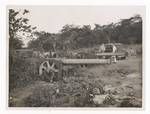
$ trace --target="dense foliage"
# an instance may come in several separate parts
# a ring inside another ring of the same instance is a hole
[[[90,47],[101,44],[102,43],[107,43],[111,42],[129,44],[141,44],[142,42],[142,19],[139,14],[134,16],[128,19],[123,19],[120,21],[116,23],[112,23],[107,25],[103,25],[95,24],[95,27],[92,29],[90,25],[83,25],[82,27],[74,25],[67,25],[63,26],[63,27],[59,33],[55,34],[48,33],[41,31],[43,32],[35,32],[35,34],[37,37],[37,39],[29,41],[29,48],[33,48],[36,49],[40,48],[46,50],[44,51],[51,49],[65,49],[63,50],[72,49],[76,49],[86,47]]]

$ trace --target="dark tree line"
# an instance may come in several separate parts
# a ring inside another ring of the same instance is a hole
[[[92,30],[90,25],[83,25],[82,27],[74,25],[64,25],[59,34],[54,34],[43,32],[36,32],[35,34],[37,37],[37,39],[29,41],[29,48],[49,50],[50,49],[72,49],[76,49],[86,47],[91,47],[95,45],[98,45],[102,43],[111,43],[109,42],[128,44],[141,44],[142,42],[142,19],[139,14],[134,16],[128,19],[123,19],[119,21],[121,22],[116,23],[112,23],[107,25],[103,25],[95,24],[94,30],[93,28]]]
[[[62,49],[66,50],[67,49],[76,49],[86,47],[92,47],[96,45],[98,45],[102,43],[107,43],[111,42],[127,44],[141,44],[142,42],[142,19],[139,14],[132,17],[127,19],[123,19],[116,23],[112,23],[107,25],[103,25],[95,24],[95,26],[92,30],[90,25],[76,26],[78,25],[67,25],[63,26],[59,33],[54,33],[56,34],[46,32],[44,31],[37,31],[35,32],[36,27],[32,27],[32,26],[28,24],[29,20],[30,19],[25,18],[25,15],[29,13],[29,11],[25,9],[21,12],[22,11],[16,11],[13,9],[9,9],[9,45],[10,49],[15,49],[22,48],[23,44],[21,37],[18,36],[18,33],[22,33],[22,34],[27,36],[27,34],[30,35],[31,40],[28,44],[28,48],[31,48],[37,50],[42,50],[46,51],[51,50]],[[36,39],[32,39],[32,35],[36,36],[37,38]]]

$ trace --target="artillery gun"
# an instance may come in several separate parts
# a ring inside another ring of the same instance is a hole
[[[52,82],[53,78],[57,76],[58,81],[59,80],[62,80],[64,72],[65,72],[65,68],[68,69],[65,67],[71,68],[75,66],[80,66],[97,65],[101,65],[110,64],[116,62],[116,58],[118,58],[120,56],[125,56],[124,53],[114,53],[112,52],[113,50],[113,47],[111,47],[113,45],[107,45],[109,48],[106,48],[106,52],[100,53],[96,53],[96,56],[93,54],[88,57],[89,54],[81,53],[81,52],[76,54],[81,55],[82,55],[81,57],[77,58],[61,58],[63,57],[59,58],[43,58],[41,65],[40,63],[39,71],[39,75],[41,75],[45,72],[50,73],[51,75],[51,80]],[[111,50],[110,48],[111,48],[112,48]]]
[[[111,59],[71,59],[55,58],[45,58],[41,64],[40,63],[39,71],[39,75],[42,75],[44,72],[51,73],[51,83],[53,80],[53,78],[57,76],[58,81],[59,80],[62,80],[63,76],[63,74],[64,68],[71,65],[71,66],[80,65],[80,66],[83,65],[98,65],[111,64]]]

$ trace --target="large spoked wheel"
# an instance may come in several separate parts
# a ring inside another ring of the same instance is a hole
[[[40,76],[44,74],[45,73],[49,74],[48,75],[49,80],[50,78],[50,82],[54,82],[52,81],[57,80],[58,73],[59,69],[58,71],[58,66],[55,62],[51,61],[45,61],[42,63],[41,64],[39,68],[39,74]]]

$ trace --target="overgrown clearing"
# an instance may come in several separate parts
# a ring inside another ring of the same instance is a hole
[[[34,26],[30,25],[30,20],[33,21],[31,17],[29,20],[27,15],[34,12],[30,11],[27,9],[16,9],[10,7],[8,9],[9,31],[8,33],[9,41],[9,107],[142,107],[142,56],[142,25],[143,21],[141,16],[138,14],[131,17],[119,20],[106,25],[102,25],[98,22],[90,22],[95,23],[93,28],[90,24],[73,25],[75,23],[63,25],[59,32],[53,33],[41,29]],[[53,19],[46,23],[50,27]],[[65,69],[62,65],[69,67]],[[68,59],[72,59],[67,64]],[[38,26],[41,23],[37,23]],[[64,63],[63,60],[67,60]],[[106,62],[102,62],[103,59]],[[41,13],[40,16],[42,19]]]
[[[89,66],[85,68],[83,68],[77,71],[79,75],[75,76],[70,75],[67,77],[63,78],[63,80],[52,83],[43,80],[37,75],[31,76],[32,77],[35,77],[34,78],[23,86],[21,87],[18,86],[11,91],[10,92],[10,96],[9,104],[10,106],[27,107],[96,107],[94,106],[103,107],[107,106],[114,107],[141,107],[142,105],[142,61],[141,56],[132,56],[125,60],[119,61],[116,64],[106,65]],[[99,97],[105,96],[105,98],[98,98],[100,99],[104,99],[104,100],[101,104],[97,104],[91,99],[95,99],[89,95],[92,95],[90,94],[97,96],[99,95]],[[35,58],[35,61],[29,62],[31,63],[37,61]],[[30,77],[28,74],[25,74],[29,76],[26,77]],[[29,70],[33,71],[33,69]],[[22,81],[25,82],[25,80]]]

